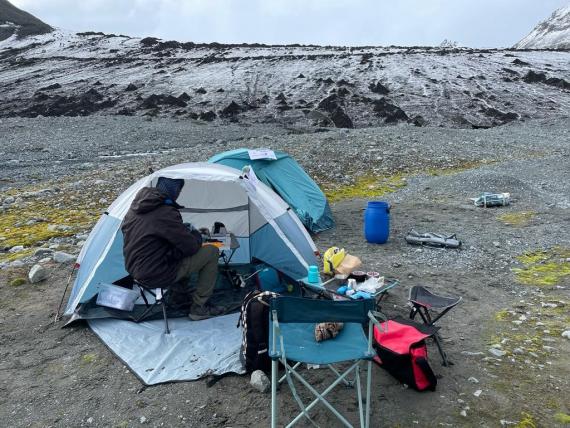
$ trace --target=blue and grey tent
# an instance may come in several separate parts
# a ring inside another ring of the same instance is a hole
[[[261,262],[270,266],[295,281],[305,276],[309,265],[316,264],[318,252],[310,236],[285,202],[272,190],[261,182],[253,182],[241,176],[240,171],[226,166],[207,163],[188,163],[165,168],[139,180],[118,197],[92,230],[77,260],[79,268],[64,315],[88,319],[91,328],[135,373],[146,384],[195,379],[209,373],[216,374],[241,370],[238,354],[241,341],[239,330],[235,328],[238,313],[207,320],[194,322],[187,319],[176,319],[172,324],[171,335],[162,334],[161,321],[146,321],[139,324],[123,319],[102,319],[107,313],[95,307],[90,316],[82,317],[82,306],[94,305],[94,298],[105,284],[116,283],[126,276],[123,253],[123,236],[120,228],[122,221],[138,191],[145,186],[155,186],[159,176],[185,180],[185,185],[177,201],[184,207],[181,212],[184,221],[192,223],[196,227],[210,227],[215,221],[223,223],[235,236],[240,244],[231,261],[241,266]]]
[[[251,150],[242,148],[217,154],[207,161],[211,163],[221,164],[241,170],[245,165],[250,165],[253,169],[257,178],[275,191],[288,204],[308,230],[313,233],[318,233],[334,227],[334,222],[331,210],[325,195],[317,185],[298,163],[285,152],[277,151],[270,151],[271,157],[257,158],[251,155]]]

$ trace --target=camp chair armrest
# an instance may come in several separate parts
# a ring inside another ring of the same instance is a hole
[[[278,319],[276,310],[272,310],[271,313],[272,320],[271,324],[272,332],[272,337],[271,350],[272,350],[271,354],[275,355],[278,354],[277,349],[277,343],[276,345],[277,336],[280,335],[280,331]]]
[[[368,317],[373,324],[381,331],[384,331],[378,319],[379,318],[384,321],[388,320],[386,316],[380,312],[372,310],[368,312]]]

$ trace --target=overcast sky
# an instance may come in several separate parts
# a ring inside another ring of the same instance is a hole
[[[10,0],[14,4],[55,27],[78,31],[92,30],[136,36],[151,36],[182,41],[238,43],[242,42],[359,45],[438,45],[445,39],[456,41],[461,45],[475,47],[506,47],[512,45],[527,34],[540,21],[546,18],[556,9],[568,4],[569,0]]]

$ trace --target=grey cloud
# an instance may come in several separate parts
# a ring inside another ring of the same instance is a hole
[[[552,11],[568,3],[566,0],[307,0],[44,0],[12,0],[15,4],[54,26],[77,31],[92,30],[142,36],[152,35],[165,39],[190,40],[195,41],[340,44],[345,45],[437,45],[444,39],[456,40],[463,45],[477,47],[497,47],[510,46],[524,36],[541,20],[549,16]]]

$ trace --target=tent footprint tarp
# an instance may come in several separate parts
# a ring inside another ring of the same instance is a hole
[[[144,384],[151,385],[168,382],[195,380],[208,375],[221,375],[225,373],[245,373],[239,358],[239,352],[242,338],[240,329],[236,328],[238,313],[200,321],[191,321],[186,318],[179,318],[168,320],[172,331],[169,335],[162,334],[164,327],[162,319],[137,324],[127,320],[107,319],[88,320],[90,327],[112,351],[120,359],[125,363]]]

